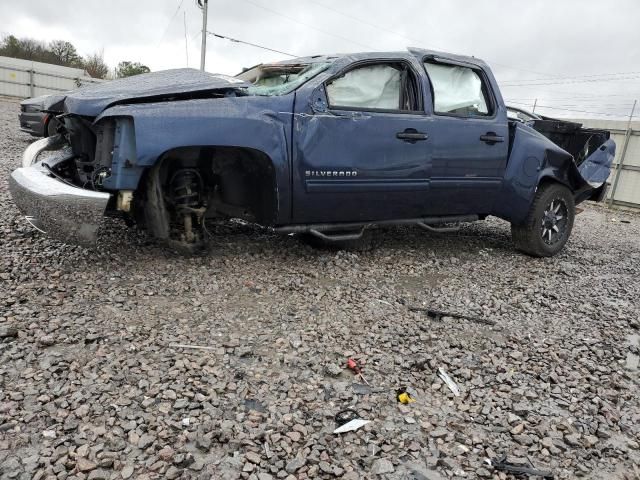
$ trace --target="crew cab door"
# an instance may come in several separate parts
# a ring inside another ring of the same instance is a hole
[[[431,86],[432,120],[429,130],[433,151],[430,198],[430,213],[434,215],[465,214],[486,214],[490,213],[501,186],[508,158],[509,133],[506,111],[501,107],[502,101],[493,90],[488,76],[478,67],[427,57],[423,62]]]
[[[339,222],[381,220],[419,216],[425,213],[431,166],[431,156],[427,130],[428,117],[424,114],[422,88],[416,63],[401,59],[360,62],[351,65],[316,88],[312,96],[313,112],[309,113],[309,101],[296,101],[293,131],[293,201],[292,218],[295,223]]]

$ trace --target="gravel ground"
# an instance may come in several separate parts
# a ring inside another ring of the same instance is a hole
[[[96,252],[61,244],[41,235],[22,220],[10,198],[6,179],[32,138],[17,131],[17,102],[0,99],[0,199],[4,205],[0,217],[0,479],[238,478],[263,479],[348,478],[512,478],[486,464],[485,459],[506,455],[510,463],[550,470],[559,478],[637,478],[640,459],[639,337],[640,287],[640,216],[610,211],[590,204],[578,218],[572,239],[563,253],[552,259],[531,259],[512,250],[508,224],[494,219],[463,227],[459,233],[437,235],[410,228],[381,231],[379,248],[365,253],[317,251],[289,237],[242,225],[216,226],[215,246],[207,257],[185,258],[171,255],[120,223],[109,225]],[[408,309],[413,304],[495,319],[494,326],[451,318],[432,319]],[[335,436],[335,414],[350,407],[370,423],[356,432]],[[344,367],[347,356],[359,360],[369,388]],[[457,398],[437,376],[442,367],[461,388]],[[406,406],[397,402],[396,390],[405,386],[417,401]],[[200,350],[171,346],[176,343],[209,347]]]

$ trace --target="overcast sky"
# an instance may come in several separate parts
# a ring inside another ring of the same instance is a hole
[[[210,0],[208,20],[210,31],[297,55],[344,52],[396,50],[416,46],[481,57],[492,65],[506,98],[515,105],[530,109],[538,98],[538,112],[556,116],[600,117],[629,115],[634,98],[640,98],[640,1],[636,0],[529,0],[525,1],[503,0],[350,0]],[[154,70],[187,66],[199,67],[201,14],[195,0],[0,0],[0,33],[48,41],[58,39],[71,41],[83,55],[103,50],[106,62],[113,68],[120,60],[140,61]],[[245,67],[268,61],[284,59],[283,55],[209,36],[206,60],[207,71],[235,74]]]

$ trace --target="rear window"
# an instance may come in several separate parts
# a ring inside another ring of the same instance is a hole
[[[493,116],[492,106],[489,97],[487,87],[480,72],[474,69],[466,67],[441,63],[425,62],[424,65],[432,86],[433,91],[434,113],[469,117],[474,116]]]
[[[298,64],[265,64],[254,67],[236,76],[236,78],[240,79],[252,84],[248,89],[248,93],[254,95],[262,95],[266,96],[275,95],[281,95],[289,93],[327,68],[331,63],[320,62],[322,63]]]

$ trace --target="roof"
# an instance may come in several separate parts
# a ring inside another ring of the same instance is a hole
[[[311,63],[332,62],[336,60],[347,58],[361,60],[369,58],[373,59],[378,58],[406,58],[410,55],[421,59],[425,57],[432,57],[436,60],[442,60],[484,68],[487,67],[486,62],[475,57],[455,54],[426,49],[412,47],[408,47],[407,50],[399,51],[375,52],[362,52],[343,54],[328,54],[300,57],[284,60],[276,63],[284,64],[301,63]]]

